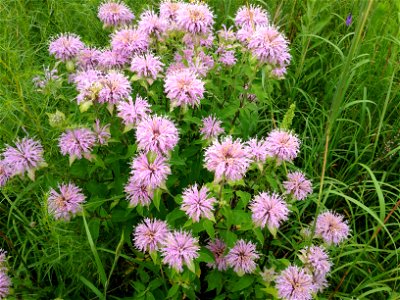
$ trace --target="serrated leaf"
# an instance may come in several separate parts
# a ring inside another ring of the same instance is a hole
[[[254,281],[254,278],[250,276],[243,276],[237,281],[231,283],[231,291],[234,292],[240,291],[250,286],[251,286]]]
[[[176,295],[180,287],[179,285],[173,285],[169,290],[167,294],[167,298],[170,298]]]
[[[153,198],[153,203],[157,210],[159,211],[160,209],[159,210],[161,199],[162,191],[161,189],[157,189],[154,191]]]
[[[209,236],[213,239],[214,239],[215,235],[215,231],[213,222],[207,219],[203,221],[203,226]]]

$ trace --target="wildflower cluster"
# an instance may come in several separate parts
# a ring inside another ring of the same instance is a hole
[[[301,138],[290,128],[291,124],[277,124],[269,132],[259,131],[257,137],[242,120],[248,115],[258,115],[256,90],[252,85],[264,86],[260,82],[260,72],[272,81],[284,78],[291,59],[288,39],[271,21],[267,12],[259,6],[249,5],[239,8],[230,27],[223,25],[215,31],[215,16],[208,5],[200,2],[177,2],[166,0],[161,3],[158,10],[149,9],[135,15],[125,3],[118,1],[104,1],[98,9],[98,17],[110,34],[108,44],[97,49],[84,39],[72,33],[62,33],[50,41],[49,52],[57,62],[58,70],[46,71],[46,78],[57,80],[63,76],[74,86],[77,95],[70,105],[76,113],[66,117],[56,127],[60,163],[71,168],[71,172],[60,175],[59,183],[46,188],[45,207],[54,220],[68,222],[81,213],[101,221],[97,231],[109,232],[121,229],[116,223],[134,224],[131,254],[137,264],[150,269],[149,264],[164,265],[170,283],[182,287],[182,298],[191,295],[186,281],[194,280],[192,291],[199,290],[200,275],[203,271],[238,276],[253,276],[260,283],[275,290],[281,299],[310,299],[328,286],[327,278],[332,266],[328,253],[329,248],[345,241],[351,232],[343,216],[331,211],[322,212],[307,228],[301,242],[308,245],[297,252],[301,264],[281,265],[285,257],[295,257],[295,251],[273,253],[269,248],[273,239],[283,243],[293,212],[298,212],[297,206],[312,202],[312,181],[295,164],[301,149]],[[35,181],[35,172],[45,166],[44,149],[39,141],[26,137],[5,148],[0,159],[0,186],[5,185],[11,177],[27,175]],[[34,79],[36,86],[43,89],[46,80]],[[116,257],[123,248],[118,244]],[[231,77],[239,77],[237,86]],[[127,243],[123,232],[121,242]]]

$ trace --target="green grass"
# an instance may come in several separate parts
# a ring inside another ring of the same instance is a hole
[[[274,1],[254,1],[266,6],[271,16],[290,39],[293,58],[287,78],[266,95],[270,104],[260,108],[260,121],[253,133],[265,134],[274,122],[278,123],[291,103],[296,102],[297,107],[293,125],[303,142],[301,158],[297,162],[313,179],[315,192],[314,203],[305,208],[305,216],[311,220],[316,210],[333,209],[345,215],[352,229],[352,239],[334,252],[334,268],[325,297],[332,299],[400,299],[400,266],[399,249],[400,243],[399,180],[400,170],[399,139],[400,125],[399,68],[400,26],[399,21],[400,5],[398,1]],[[2,246],[10,249],[15,292],[25,299],[54,298],[58,296],[74,299],[74,295],[90,293],[99,297],[108,289],[119,288],[119,293],[132,288],[110,281],[109,275],[122,272],[117,265],[123,260],[126,265],[130,263],[126,255],[120,255],[119,236],[108,242],[91,235],[91,222],[85,223],[84,230],[54,223],[50,218],[38,221],[44,210],[41,203],[45,191],[38,192],[43,183],[53,182],[51,174],[58,174],[62,179],[64,170],[59,170],[53,165],[44,177],[25,186],[23,182],[16,181],[0,191],[0,234],[3,238]],[[44,95],[35,92],[31,80],[49,62],[54,63],[47,51],[49,38],[61,32],[76,32],[85,42],[99,46],[105,46],[107,36],[96,16],[98,1],[56,0],[41,1],[15,0],[3,0],[0,5],[0,146],[4,145],[27,132],[43,141],[49,158],[58,151],[56,144],[57,132],[48,125],[46,113],[52,113],[57,108],[65,108],[74,95],[73,88],[63,88],[61,93]],[[231,18],[242,1],[214,1],[208,1],[221,16],[218,22],[232,22]],[[142,8],[157,2],[126,1],[138,16]],[[113,245],[111,256],[92,243],[98,238],[101,245]],[[353,15],[353,24],[348,28],[344,20],[351,11]],[[384,149],[391,142],[391,148]]]

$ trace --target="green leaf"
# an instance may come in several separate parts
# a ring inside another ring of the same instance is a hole
[[[285,115],[281,124],[281,128],[289,130],[291,127],[293,119],[295,115],[296,104],[294,103],[292,104],[291,104],[288,110]]]
[[[260,243],[262,246],[264,243],[264,237],[262,231],[259,227],[255,227],[257,228],[253,228],[253,231],[257,239]]]
[[[97,241],[99,235],[100,221],[99,219],[93,219],[89,221],[88,226],[91,234],[94,241]]]
[[[237,196],[238,196],[240,200],[236,206],[236,208],[241,209],[246,208],[251,198],[251,194],[247,192],[238,190],[240,191],[238,191],[235,192]]]
[[[248,287],[254,282],[254,278],[250,276],[244,276],[237,281],[231,282],[230,287],[230,291],[235,292],[240,291],[247,288]]]
[[[222,276],[221,272],[217,271],[218,270],[213,270],[206,276],[207,280],[208,288],[207,286],[207,291],[211,291],[212,290],[217,289],[218,293],[219,293],[222,288]]]
[[[106,299],[104,295],[95,287],[95,285],[89,281],[84,277],[83,276],[79,276],[79,278],[82,282],[83,283],[97,296],[100,300],[104,300]]]
[[[213,222],[207,219],[206,218],[203,222],[203,226],[209,236],[213,239],[214,239],[215,235],[214,225]]]
[[[153,196],[153,203],[157,210],[160,211],[160,208],[159,210],[161,200],[162,190],[158,188],[158,189],[155,190]]]
[[[173,285],[169,290],[167,294],[167,298],[171,298],[176,295],[180,287],[179,285]]]

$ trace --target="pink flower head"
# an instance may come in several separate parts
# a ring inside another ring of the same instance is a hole
[[[103,23],[105,27],[109,27],[125,25],[129,25],[132,21],[134,19],[134,15],[131,11],[123,2],[117,1],[105,1],[99,6],[98,13],[99,18]]]
[[[101,104],[106,102],[111,104],[115,104],[122,100],[130,97],[131,89],[130,83],[128,79],[121,73],[115,71],[111,71],[106,75],[102,81],[103,86],[99,93],[99,98],[98,100]]]
[[[6,299],[6,298],[9,294],[9,290],[12,284],[12,283],[8,275],[4,272],[0,272],[0,299]]]
[[[307,268],[313,273],[325,276],[328,272],[329,274],[332,264],[329,259],[329,257],[324,248],[319,246],[312,246],[310,247],[306,247],[300,251],[299,257],[303,264]]]
[[[143,252],[150,252],[159,250],[162,243],[165,239],[168,232],[167,224],[166,222],[155,219],[152,220],[147,217],[142,224],[137,225],[134,232],[134,236],[133,240],[135,247],[139,250]]]
[[[7,251],[4,251],[6,250],[0,248],[0,272],[4,272],[7,271]]]
[[[136,55],[132,58],[132,60],[130,70],[138,75],[139,78],[146,78],[144,79],[150,78],[154,80],[157,79],[158,73],[162,72],[164,64],[160,61],[160,58],[150,53],[146,53],[148,54]]]
[[[166,238],[163,242],[163,246],[161,249],[161,254],[164,258],[163,259],[163,263],[166,264],[175,269],[179,272],[183,272],[183,265],[185,264],[189,266],[193,265],[193,260],[199,257],[199,252],[200,248],[198,245],[198,240],[192,237],[190,233],[183,231],[175,231],[167,233]]]
[[[202,35],[190,33],[186,33],[182,39],[182,41],[186,46],[188,48],[194,48],[195,46],[199,46],[207,48],[211,48],[213,46],[214,36],[211,31],[206,34],[200,34]]]
[[[101,125],[100,127],[100,120],[98,119],[96,119],[94,127],[94,131],[96,138],[97,143],[101,145],[105,145],[111,137],[110,130],[110,124],[108,124],[102,127]]]
[[[290,62],[291,57],[289,53],[288,42],[284,36],[274,27],[270,26],[266,26],[264,27],[257,27],[254,33],[249,40],[248,47],[251,51],[254,56],[261,62],[279,66],[287,66]]]
[[[317,217],[315,232],[317,236],[323,239],[325,243],[329,244],[334,244],[336,245],[347,239],[350,233],[350,229],[346,221],[343,220],[343,216],[336,213],[327,211],[321,214]]]
[[[326,276],[327,275],[323,274],[316,273],[312,275],[314,289],[314,293],[323,292],[323,290],[329,286],[328,282],[327,281]]]
[[[40,142],[30,138],[25,137],[21,140],[15,141],[15,147],[7,146],[3,153],[4,160],[2,162],[4,173],[10,175],[8,176],[23,175],[27,172],[29,176],[33,181],[34,177],[34,172],[46,164],[43,157],[43,148]]]
[[[243,44],[243,45],[247,46],[250,39],[254,33],[255,29],[252,27],[243,27],[238,30],[236,34],[237,40]]]
[[[138,148],[143,150],[147,152],[152,151],[161,154],[166,154],[175,147],[179,140],[178,131],[174,123],[165,117],[161,117],[156,115],[144,118],[141,122],[138,123],[136,133],[136,137],[138,145]]]
[[[192,48],[182,50],[182,55],[177,52],[174,57],[175,63],[171,65],[168,69],[167,74],[173,74],[173,72],[181,72],[187,70],[189,70],[201,77],[205,77],[210,69],[212,69],[214,65],[214,61],[212,57],[206,54],[202,51],[198,51],[196,57]]]
[[[230,43],[235,41],[236,40],[236,36],[234,30],[233,32],[232,26],[228,28],[227,29],[225,24],[222,24],[222,29],[221,29],[217,32],[220,40],[225,43],[227,42]]]
[[[181,5],[180,9],[177,11],[176,18],[177,24],[181,30],[184,30],[190,33],[197,34],[203,34],[207,33],[211,30],[214,23],[213,17],[214,17],[207,4],[201,4],[193,3],[189,4]]]
[[[258,140],[257,138],[253,138],[246,142],[246,148],[248,152],[251,156],[251,159],[255,162],[260,163],[264,163],[268,155],[268,153],[267,146],[264,140]]]
[[[170,22],[176,22],[177,12],[181,7],[182,5],[186,5],[187,4],[177,1],[179,2],[174,2],[169,0],[165,0],[160,3],[160,8],[159,6],[160,14],[160,18],[167,20]]]
[[[77,103],[79,104],[85,101],[89,100],[96,100],[99,92],[103,86],[102,83],[103,76],[100,71],[95,70],[91,69],[87,69],[89,70],[79,72],[73,77],[73,81],[76,85],[76,87],[79,93],[77,97]]]
[[[222,121],[221,121],[214,116],[209,116],[207,117],[202,119],[203,125],[201,129],[200,128],[200,133],[202,134],[204,139],[212,139],[217,138],[220,134],[224,133],[224,129],[221,127]]]
[[[120,101],[117,105],[118,115],[123,121],[125,125],[135,125],[142,120],[147,117],[150,112],[151,114],[150,104],[146,101],[148,100],[141,98],[138,94],[134,103],[131,98],[128,98],[128,102],[124,101]]]
[[[133,175],[133,179],[138,185],[142,185],[155,189],[161,186],[165,182],[167,178],[171,173],[170,167],[166,161],[164,157],[157,155],[155,159],[151,161],[148,158],[145,153],[141,153],[133,160],[131,174]]]
[[[64,156],[69,155],[73,158],[81,159],[83,157],[90,159],[90,155],[96,143],[96,134],[89,129],[85,128],[79,128],[72,130],[68,130],[61,135],[59,139],[59,145],[61,152]]]
[[[214,140],[213,144],[206,149],[205,156],[205,167],[210,171],[215,171],[215,180],[219,181],[225,177],[227,180],[231,181],[240,180],[245,174],[251,161],[250,158],[250,154],[246,150],[240,140],[232,140],[232,136],[226,136],[220,143],[218,140]]]
[[[226,259],[225,252],[227,248],[225,243],[221,240],[217,239],[213,242],[210,241],[206,247],[208,249],[212,252],[214,256],[215,262],[206,264],[208,267],[215,268],[220,271],[225,271],[228,267],[227,261]]]
[[[153,197],[153,190],[146,185],[137,183],[136,178],[132,177],[130,177],[128,182],[126,186],[125,187],[125,192],[130,203],[128,204],[132,207],[134,207],[138,205],[145,206],[149,206]]]
[[[253,198],[255,199],[250,203],[250,208],[252,212],[252,218],[255,225],[263,228],[266,226],[271,229],[275,229],[279,228],[282,223],[288,219],[289,210],[285,202],[279,195],[275,193],[271,194],[263,192]]]
[[[93,69],[97,67],[99,64],[101,53],[101,51],[97,49],[85,47],[86,48],[81,49],[77,56],[77,64],[80,69],[83,70]]]
[[[123,53],[129,56],[135,53],[147,51],[149,44],[149,39],[147,34],[142,31],[136,29],[132,29],[128,28],[129,29],[122,29],[115,32],[112,36],[111,44],[112,50],[121,53]]]
[[[200,104],[200,99],[202,99],[205,90],[204,87],[204,82],[197,78],[194,72],[187,69],[183,69],[183,70],[172,73],[166,75],[164,88],[168,98],[172,101],[171,105],[176,106],[188,105],[192,107]]]
[[[204,185],[199,191],[197,184],[189,187],[184,190],[182,194],[183,200],[181,207],[181,210],[185,211],[188,216],[195,222],[199,222],[200,218],[201,217],[209,219],[213,219],[213,209],[214,211],[213,205],[217,200],[213,197],[209,197],[209,192],[208,188]]]
[[[10,168],[4,161],[5,160],[0,160],[0,187],[4,186],[7,182],[10,177],[12,176],[12,172]]]
[[[283,185],[287,193],[293,195],[295,199],[300,200],[301,200],[305,199],[308,195],[312,193],[312,185],[311,181],[307,179],[303,173],[299,171],[295,171],[297,172],[291,172],[287,174],[288,180],[283,182]]]
[[[241,6],[238,10],[235,17],[235,22],[236,26],[241,27],[253,27],[265,25],[268,25],[269,21],[268,18],[268,14],[265,10],[258,6],[252,5],[248,5],[250,6]]]
[[[80,50],[84,48],[84,44],[77,35],[68,33],[64,33],[59,35],[54,39],[50,43],[49,50],[50,54],[54,55],[56,59],[60,60],[65,62],[72,59],[76,57],[80,51]]]
[[[130,56],[126,53],[120,51],[112,50],[103,50],[100,55],[99,58],[99,67],[106,70],[113,69],[120,69],[126,65],[130,60]]]
[[[296,158],[299,151],[300,145],[300,141],[296,135],[281,129],[276,129],[271,131],[265,140],[266,146],[268,150],[269,155],[283,161],[288,161],[290,162]]]
[[[53,215],[56,220],[61,219],[69,221],[71,217],[82,211],[82,205],[85,201],[85,197],[80,188],[75,185],[71,183],[59,185],[60,194],[53,189],[50,190],[50,194],[47,201],[49,214]]]
[[[303,269],[296,266],[290,266],[281,273],[276,280],[276,287],[278,290],[278,294],[280,298],[287,300],[312,300],[312,292],[314,291],[314,287],[313,283],[312,276]]]
[[[168,27],[168,22],[167,20],[163,18],[158,16],[155,12],[150,10],[146,10],[140,15],[140,20],[138,24],[138,30],[143,32],[148,36],[154,36],[158,38],[162,37],[166,31]]]
[[[259,255],[256,250],[256,245],[251,242],[246,243],[244,240],[240,239],[236,243],[235,245],[229,252],[226,256],[226,260],[229,266],[231,266],[237,274],[252,273],[256,269],[256,265],[255,260],[259,258]]]
[[[285,76],[287,72],[287,70],[286,66],[281,66],[283,67],[278,67],[274,68],[271,72],[272,76],[276,77],[278,79],[283,79]]]
[[[236,62],[235,52],[233,50],[229,50],[219,49],[219,51],[217,51],[219,55],[219,62],[226,66],[233,66]]]

